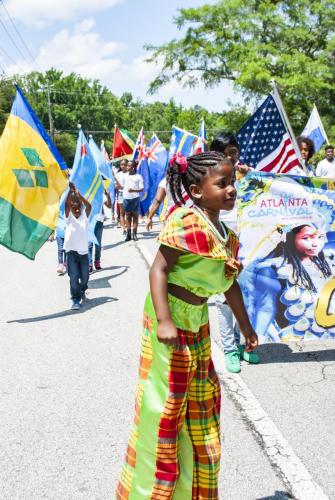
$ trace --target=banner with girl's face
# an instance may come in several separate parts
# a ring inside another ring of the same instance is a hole
[[[285,342],[298,339],[313,340],[335,338],[335,189],[335,184],[325,179],[251,172],[237,184],[238,196],[238,220],[241,246],[239,255],[245,267],[239,279],[247,310],[254,328],[259,336],[261,342]]]

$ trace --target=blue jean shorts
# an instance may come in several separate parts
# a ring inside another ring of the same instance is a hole
[[[139,213],[140,205],[140,197],[135,197],[137,198],[129,199],[123,199],[124,209],[126,213],[128,212]]]

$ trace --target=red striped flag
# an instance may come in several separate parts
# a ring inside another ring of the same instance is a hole
[[[241,161],[251,167],[261,171],[279,173],[293,172],[293,169],[303,174],[292,140],[288,132],[286,125],[274,96],[270,94],[254,114],[246,123],[239,132],[237,136],[239,141],[240,147]]]

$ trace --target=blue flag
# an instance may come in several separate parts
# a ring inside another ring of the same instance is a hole
[[[315,151],[318,152],[321,148],[324,142],[328,143],[328,139],[322,123],[317,109],[314,104],[311,114],[307,123],[301,135],[310,138],[314,143],[315,147]]]
[[[197,136],[187,131],[174,126],[172,128],[172,133],[169,154],[170,159],[174,154],[179,152],[186,157],[191,155],[197,142],[198,138]]]
[[[103,203],[103,195],[104,189],[101,175],[99,171],[92,152],[84,134],[80,129],[77,143],[76,152],[70,177],[70,181],[74,183],[77,190],[91,203],[91,211],[89,221],[89,242],[95,242],[94,230],[98,216],[100,215]],[[56,231],[56,236],[64,237],[65,223],[65,201],[68,193],[68,189],[63,195],[61,200],[59,220]]]
[[[147,151],[147,160],[149,176],[149,185],[148,189],[147,196],[141,203],[141,211],[144,215],[148,211],[155,197],[159,183],[165,176],[168,158],[168,155],[166,149],[156,135],[153,135],[151,139],[148,144]]]
[[[140,200],[141,202],[140,209],[142,216],[146,213],[142,207],[143,202],[143,207],[147,206],[145,200],[147,199],[150,180],[149,177],[149,168],[147,158],[147,149],[145,143],[145,138],[142,127],[138,135],[138,136],[133,153],[132,158],[133,161],[137,161],[138,163],[137,173],[142,176],[143,180],[144,187],[140,194]]]
[[[103,155],[101,151],[95,142],[92,136],[90,136],[89,141],[89,146],[94,158],[96,164],[101,174],[102,175],[107,179],[112,179],[113,177],[112,169],[110,161],[106,159]]]

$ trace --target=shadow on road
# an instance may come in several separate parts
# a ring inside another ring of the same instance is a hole
[[[122,239],[119,241],[115,243],[107,245],[103,245],[102,248],[104,250],[106,250],[114,248],[121,245],[126,244],[126,241],[125,243],[124,238],[126,237],[122,236]]]
[[[290,346],[285,344],[265,344],[258,347],[256,351],[260,354],[262,364],[279,363],[305,362],[326,361],[335,361],[335,349],[326,349],[322,350],[293,352]],[[310,347],[311,343],[308,344]]]
[[[52,314],[41,316],[26,318],[19,319],[7,321],[7,323],[31,323],[50,320],[68,316],[82,314],[89,310],[93,308],[109,302],[117,301],[119,299],[112,297],[100,297],[92,299],[87,299],[84,303],[81,309],[77,311],[73,311],[68,309],[67,310]]]
[[[119,272],[108,276],[103,276],[99,278],[95,279],[90,278],[88,285],[89,289],[107,288],[111,288],[111,283],[110,285],[109,280],[117,277],[122,275],[123,274],[128,271],[129,267],[130,266],[111,266],[107,268],[103,268],[103,271],[117,269],[121,269]],[[93,276],[95,275],[94,273]]]
[[[143,232],[138,234],[138,238],[140,239],[147,240],[152,239],[156,239],[160,232],[161,231],[151,231],[149,232],[145,231]]]

